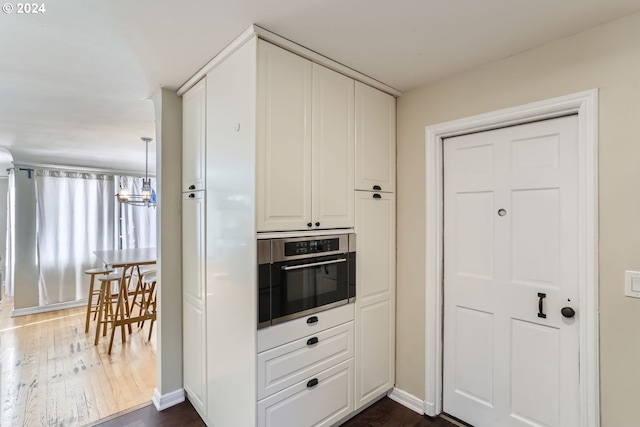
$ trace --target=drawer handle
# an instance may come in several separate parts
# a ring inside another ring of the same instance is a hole
[[[376,193],[374,195],[373,193],[373,198],[376,199],[381,199],[381,195]]]
[[[318,321],[318,317],[316,316],[311,316],[313,317],[309,317],[306,322],[309,324],[317,323]]]
[[[377,185],[374,185],[373,188],[374,191],[381,191],[381,186]]]
[[[316,378],[313,379],[307,382],[307,387],[310,388],[316,386],[318,383],[318,379]]]
[[[188,198],[195,198],[195,194],[194,193],[190,193],[188,196]]]
[[[313,337],[308,340],[307,341],[307,345],[310,346],[318,343],[319,341],[317,337]]]
[[[195,190],[196,186],[192,184],[192,185],[189,186],[189,190]]]

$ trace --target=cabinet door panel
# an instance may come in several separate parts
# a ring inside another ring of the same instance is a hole
[[[257,172],[257,231],[279,231],[308,229],[307,225],[311,220],[311,134],[312,66],[310,61],[263,41],[259,41],[258,83]]]
[[[266,397],[327,369],[341,362],[353,358],[353,321],[321,332],[258,354],[258,400]],[[315,344],[309,344],[309,339],[315,339]]]
[[[391,300],[385,300],[362,308],[358,311],[356,322],[360,324],[356,344],[356,406],[358,408],[370,402],[393,387],[395,380],[394,340],[395,336],[392,316],[393,312],[391,305]]]
[[[354,80],[317,64],[313,64],[313,111],[312,166],[312,222],[316,228],[341,228],[354,227],[354,161],[355,145],[354,112]]]
[[[356,223],[357,245],[357,301],[368,304],[380,299],[387,299],[393,297],[395,277],[395,195],[387,193],[376,193],[357,191],[356,195],[357,201],[357,219]]]
[[[357,191],[356,200],[357,268],[356,329],[356,368],[355,373],[356,409],[363,407],[391,388],[395,382],[395,195],[391,193],[377,193]]]
[[[353,399],[352,374],[353,358],[323,372],[258,402],[258,427],[330,427],[353,411]],[[317,385],[308,387],[308,381],[317,380]]]
[[[396,158],[396,105],[394,97],[364,84],[356,82],[355,91],[356,127],[356,190],[395,192]]]
[[[182,171],[182,191],[203,190],[205,185],[205,160],[206,116],[206,78],[198,83],[183,95],[183,128]]]
[[[183,245],[183,301],[184,373],[184,387],[191,402],[202,416],[206,417],[206,373],[205,296],[204,291],[205,281],[205,247],[204,243],[205,233],[205,206],[204,191],[183,194],[183,221],[182,225]]]

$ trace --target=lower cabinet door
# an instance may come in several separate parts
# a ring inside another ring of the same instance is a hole
[[[353,400],[353,359],[350,359],[293,386],[258,402],[258,427],[325,427],[330,426],[351,413],[354,409]]]
[[[258,400],[282,390],[348,359],[352,358],[354,354],[353,345],[353,321],[344,324],[258,354]]]

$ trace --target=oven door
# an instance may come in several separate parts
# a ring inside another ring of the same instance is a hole
[[[271,316],[272,324],[278,323],[334,307],[348,302],[349,294],[349,254],[337,254],[339,255],[322,256],[293,261],[284,261],[271,264]]]

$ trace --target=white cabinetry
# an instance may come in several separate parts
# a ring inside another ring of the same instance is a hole
[[[182,191],[195,191],[204,189],[205,181],[205,148],[206,126],[206,78],[204,78],[183,95],[183,137],[182,160]]]
[[[206,79],[202,79],[183,96],[183,156],[182,240],[183,260],[182,278],[183,288],[183,332],[184,388],[192,404],[202,416],[206,417],[207,388],[206,383],[206,315],[205,292],[205,238],[206,214],[204,184],[205,186],[205,173]]]
[[[355,322],[356,354],[355,377],[356,409],[362,407],[393,387],[395,382],[395,195],[390,193],[379,193],[356,191],[357,272],[356,309]]]
[[[381,91],[356,81],[355,86],[356,132],[356,160],[355,173],[356,179],[355,186],[356,190],[395,192],[396,162],[396,103],[394,97]]]
[[[257,231],[282,231],[353,227],[354,215],[353,191],[354,187],[354,80],[266,42],[260,41],[258,71],[258,134],[257,169],[258,186],[257,197]]]
[[[353,412],[353,401],[352,374],[353,358],[320,373],[308,382],[299,383],[258,403],[258,427],[330,427]]]
[[[184,387],[190,401],[202,416],[206,416],[206,374],[207,370],[206,363],[205,272],[205,194],[203,190],[183,194],[182,210],[183,214],[182,236],[183,258],[183,327]]]
[[[395,233],[394,189],[395,181],[395,99],[330,69],[312,62],[309,58],[350,74],[345,68],[299,48],[302,57],[258,39],[257,34],[249,32],[231,44],[205,67],[206,79],[188,88],[183,100],[183,283],[184,385],[187,396],[208,426],[332,426],[394,386]],[[257,236],[262,232],[354,228],[357,234],[358,280],[356,302],[315,314],[318,322],[297,319],[257,331]],[[355,192],[357,169],[364,189],[382,188],[375,200],[372,193]],[[367,76],[349,74],[367,80]]]
[[[276,426],[281,427],[295,427],[330,426],[352,413],[354,409],[353,379],[354,347],[353,330],[354,305],[350,304],[312,315],[318,322],[308,323],[306,317],[258,331],[258,366],[258,427]]]

